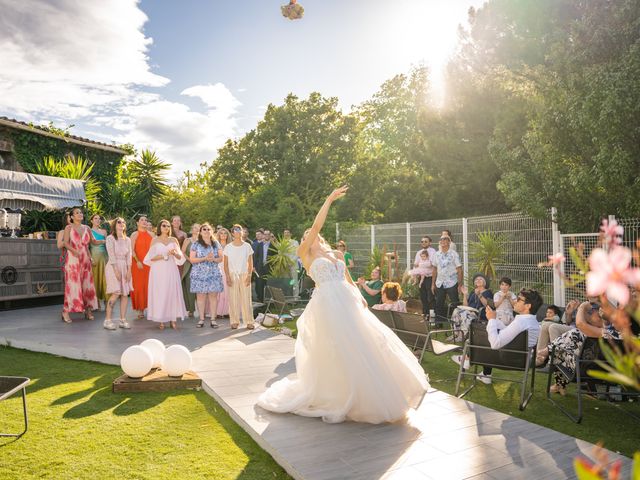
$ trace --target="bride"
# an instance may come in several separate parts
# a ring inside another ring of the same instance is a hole
[[[320,233],[332,203],[346,193],[348,187],[340,187],[330,194],[319,211],[311,228],[305,232],[297,253],[316,284],[311,300],[297,322],[298,333],[295,348],[297,378],[293,380],[285,378],[275,383],[259,397],[258,405],[267,410],[280,413],[291,412],[299,415],[322,418],[325,422],[336,423],[348,420],[373,423],[391,422],[403,419],[410,409],[418,405],[429,386],[425,373],[415,357],[392,331],[381,323],[367,308],[367,304],[346,270],[342,254],[331,250]]]

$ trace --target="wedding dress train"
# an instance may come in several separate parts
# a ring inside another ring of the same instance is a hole
[[[415,357],[396,335],[363,306],[360,292],[344,279],[345,264],[341,261],[333,262],[325,257],[313,260],[309,273],[317,284],[311,299],[297,323],[298,332],[295,348],[297,378],[293,380],[286,378],[275,383],[259,397],[258,405],[273,412],[291,412],[302,416],[321,417],[325,422],[335,423],[347,420],[372,423],[392,422],[404,418],[409,410],[418,405],[429,386],[425,373]]]

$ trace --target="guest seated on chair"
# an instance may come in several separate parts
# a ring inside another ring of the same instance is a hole
[[[495,318],[497,313],[489,305],[486,308],[488,340],[492,349],[499,350],[507,345],[519,334],[523,331],[528,331],[528,347],[536,346],[540,330],[540,326],[534,313],[538,311],[543,302],[542,298],[536,290],[530,289],[522,289],[518,295],[514,308],[517,314],[512,322],[507,326]],[[492,384],[491,380],[492,368],[484,366],[482,375],[477,378],[483,383]],[[462,361],[459,355],[453,357],[454,361],[459,364]]]
[[[557,312],[553,311],[553,316],[549,319],[549,309],[556,306],[551,305],[547,311],[547,316],[541,325],[541,331],[537,346],[538,354],[536,361],[536,367],[542,367],[546,361],[546,357],[539,354],[548,347],[550,343],[567,332],[575,328],[576,313],[579,301],[575,299],[569,302],[560,322],[555,321],[553,318]],[[597,298],[594,297],[592,301],[597,302]]]
[[[402,290],[400,284],[395,282],[386,282],[383,286],[381,292],[382,303],[373,305],[371,308],[378,310],[388,310],[406,313],[406,302],[400,299],[402,295]]]
[[[381,302],[381,289],[383,285],[383,281],[381,279],[381,274],[380,267],[375,266],[371,273],[371,280],[366,281],[364,277],[359,277],[356,283],[362,295],[367,302],[368,306],[370,307]]]
[[[571,372],[575,371],[577,358],[587,337],[611,339],[617,340],[621,338],[621,333],[616,330],[613,325],[604,318],[602,310],[598,303],[586,301],[578,307],[576,318],[576,328],[568,331],[553,341],[550,346],[537,354],[537,363],[544,363],[550,354],[550,348],[554,349],[553,365],[564,366],[564,369]],[[566,395],[567,379],[559,372],[554,372],[555,384],[550,387],[550,392]]]
[[[473,277],[474,290],[471,294],[467,295],[467,289],[464,285],[462,289],[463,295],[463,306],[456,307],[452,315],[451,319],[458,336],[457,340],[462,340],[459,336],[467,335],[471,323],[477,320],[486,321],[485,307],[493,300],[493,295],[491,291],[487,289],[488,285],[488,279],[482,274],[478,273]],[[469,310],[469,307],[476,310]]]

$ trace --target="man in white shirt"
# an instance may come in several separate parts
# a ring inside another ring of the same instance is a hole
[[[540,325],[535,315],[543,302],[542,298],[536,290],[530,289],[523,289],[519,293],[515,304],[513,308],[517,314],[513,320],[508,326],[496,319],[496,312],[488,306],[486,308],[488,339],[492,349],[497,350],[502,348],[509,344],[515,337],[523,331],[528,331],[528,346],[529,348],[537,344],[538,339],[540,332]],[[491,376],[492,368],[484,366],[482,375],[478,375],[478,380],[486,384],[492,384]],[[453,359],[458,363],[461,361],[460,355]]]

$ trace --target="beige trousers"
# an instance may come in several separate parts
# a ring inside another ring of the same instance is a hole
[[[231,326],[239,325],[240,321],[240,314],[246,325],[253,325],[254,322],[251,295],[251,285],[247,286],[245,284],[246,279],[249,274],[245,273],[231,273],[232,285],[228,290],[229,298],[229,308],[230,322]]]
[[[549,321],[543,321],[541,324],[541,329],[539,337],[537,346],[537,350],[539,351],[545,348],[554,340],[563,334],[567,331],[571,330],[573,327],[567,325]]]

